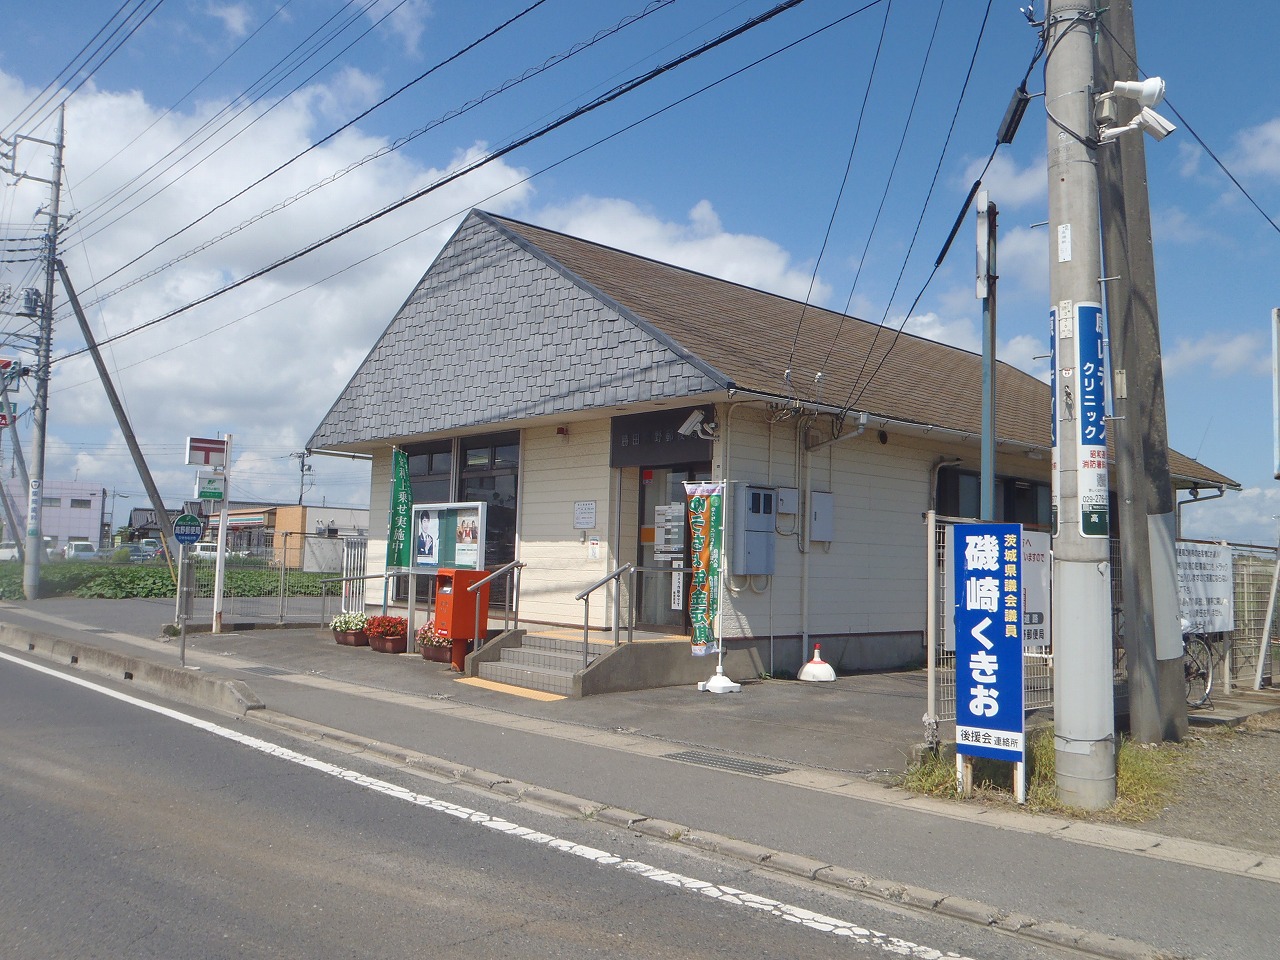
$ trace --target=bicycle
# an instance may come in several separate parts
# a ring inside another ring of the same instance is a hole
[[[1215,657],[1211,635],[1199,632],[1191,632],[1189,624],[1184,623],[1183,644],[1184,648],[1183,661],[1186,690],[1186,703],[1191,707],[1201,707],[1210,700],[1213,680]]]

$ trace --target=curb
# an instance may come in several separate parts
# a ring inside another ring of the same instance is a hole
[[[251,711],[264,709],[265,705],[243,681],[217,677],[181,667],[161,665],[145,659],[111,652],[87,644],[50,635],[0,622],[0,646],[34,654],[44,659],[103,677],[126,682],[152,694],[194,706],[242,716]]]
[[[508,778],[476,768],[402,748],[392,748],[382,742],[268,710],[260,710],[250,718],[306,739],[321,742],[351,753],[363,753],[404,765],[413,772],[481,789],[506,799],[526,803],[577,819],[594,820],[641,835],[746,862],[764,870],[817,883],[903,907],[1002,931],[1055,947],[1062,947],[1107,960],[1175,960],[1175,955],[1144,943],[1007,911],[984,903],[871,876],[813,859],[667,821]]]

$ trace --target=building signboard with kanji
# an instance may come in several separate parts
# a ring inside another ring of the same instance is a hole
[[[1024,759],[1024,727],[1022,619],[1023,590],[1021,553],[1022,529],[1020,524],[979,523],[955,525],[952,541],[955,578],[956,754],[1023,763]]]

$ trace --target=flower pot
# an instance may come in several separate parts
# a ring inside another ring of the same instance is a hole
[[[421,650],[422,656],[424,660],[441,663],[451,663],[452,651],[450,646],[422,645]]]
[[[369,647],[378,652],[384,653],[397,654],[405,653],[407,649],[407,638],[402,635],[394,637],[369,636]]]
[[[335,641],[339,644],[353,646],[365,646],[369,645],[369,639],[364,631],[340,631],[334,630]]]

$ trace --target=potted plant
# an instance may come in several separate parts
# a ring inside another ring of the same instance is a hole
[[[369,642],[366,630],[368,619],[363,613],[350,613],[344,612],[334,617],[330,625],[337,643],[346,645],[359,646],[366,646]]]
[[[407,640],[408,622],[405,617],[395,616],[375,616],[368,619],[365,629],[371,649],[378,652],[399,654],[407,652]]]
[[[424,660],[436,662],[447,663],[451,662],[451,641],[446,637],[437,635],[434,620],[430,620],[418,629],[415,635],[417,646]]]

